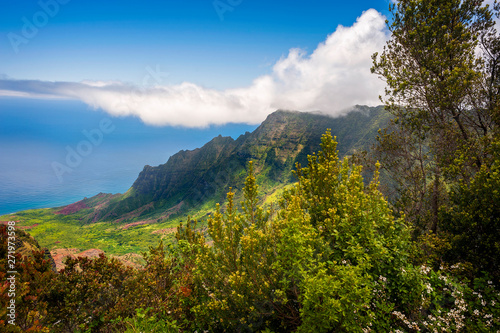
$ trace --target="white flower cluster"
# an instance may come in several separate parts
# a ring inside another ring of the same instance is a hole
[[[398,311],[393,311],[392,314],[394,315],[404,323],[408,328],[416,330],[416,331],[420,331],[420,328],[416,322],[410,322],[403,313],[402,313]],[[401,332],[400,330],[396,330],[395,332]]]
[[[427,292],[427,294],[430,294],[433,290],[432,286],[428,283],[426,283],[425,286],[425,288]]]
[[[448,280],[446,276],[444,275],[439,275],[438,279],[439,277],[439,281],[440,280],[447,284],[448,282]]]
[[[420,313],[424,313],[430,309],[426,306],[429,306],[435,296],[434,292],[439,294],[444,298],[453,300],[451,308],[446,307],[433,310],[425,317],[418,320],[418,322],[413,321],[403,313],[399,311],[392,311],[392,315],[396,317],[403,325],[400,329],[414,331],[437,332],[460,332],[466,327],[466,319],[472,315],[476,320],[481,321],[491,329],[494,325],[499,323],[499,318],[496,318],[495,314],[490,313],[489,304],[494,307],[499,303],[498,299],[489,301],[488,293],[484,293],[473,291],[472,294],[460,291],[461,286],[442,273],[438,272],[437,278],[443,283],[432,284],[433,277],[429,277],[428,283],[424,283],[424,288],[422,291],[422,302],[420,308]],[[374,284],[379,288],[374,288],[374,296],[382,292],[386,287],[387,278],[380,275]],[[431,269],[424,265],[419,268],[422,274],[428,275]],[[493,288],[493,283],[489,280],[486,288]],[[390,331],[396,333],[402,332],[401,330],[398,329]],[[363,332],[369,332],[369,329],[363,329]],[[404,273],[404,268],[400,270]],[[459,267],[458,263],[455,268]],[[470,307],[475,304],[474,308]]]
[[[488,320],[486,321],[486,325],[487,327],[491,327],[492,325],[493,315],[489,314],[485,314],[487,315],[484,315],[484,319]]]
[[[431,270],[431,268],[425,265],[422,265],[420,268],[420,272],[425,275],[427,275]]]

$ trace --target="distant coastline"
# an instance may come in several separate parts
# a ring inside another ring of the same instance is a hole
[[[6,215],[25,210],[64,206],[99,193],[122,193],[128,190],[145,165],[158,165],[166,162],[171,155],[182,149],[193,149],[200,146],[212,138],[219,135],[237,137],[247,131],[252,131],[256,126],[236,124],[209,127],[205,129],[161,128],[152,128],[133,118],[111,118],[102,111],[90,110],[84,103],[75,101],[12,98],[13,97],[0,97],[0,107],[2,118],[0,125],[0,201],[0,215]],[[97,128],[104,117],[111,119],[116,130],[106,136],[100,145],[95,147],[71,173],[65,173],[62,182],[58,178],[52,166],[54,162],[64,163],[67,153],[67,146],[75,149],[86,137],[83,132]]]

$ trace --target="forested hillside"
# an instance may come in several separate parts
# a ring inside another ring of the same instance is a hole
[[[291,172],[297,163],[306,164],[308,155],[317,150],[321,136],[329,127],[341,143],[339,149],[341,156],[368,149],[375,141],[377,130],[388,122],[390,115],[382,107],[374,108],[358,106],[346,115],[334,118],[318,113],[310,113],[287,111],[277,111],[271,114],[254,132],[245,134],[234,140],[230,137],[216,137],[201,148],[190,151],[181,151],[171,156],[165,164],[155,167],[145,166],[128,192],[123,195],[114,197],[108,201],[98,201],[91,206],[98,207],[87,215],[86,221],[102,221],[110,220],[129,221],[147,218],[161,219],[209,206],[213,207],[216,203],[224,200],[228,187],[239,189],[243,187],[246,164],[252,160],[259,175],[258,182],[264,194],[269,195],[296,181]]]

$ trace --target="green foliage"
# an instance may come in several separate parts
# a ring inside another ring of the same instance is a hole
[[[452,193],[451,206],[442,208],[441,215],[443,232],[446,232],[450,240],[451,246],[450,250],[445,253],[446,260],[453,264],[460,263],[470,263],[475,270],[474,275],[480,275],[483,271],[488,272],[496,283],[500,283],[500,162],[500,143],[495,143],[493,153],[495,162],[489,169],[484,165],[469,183],[461,182]]]
[[[395,219],[386,201],[378,190],[378,171],[375,172],[374,178],[368,186],[364,186],[360,166],[350,166],[347,158],[342,162],[337,158],[336,143],[328,132],[323,137],[321,146],[322,150],[316,155],[310,156],[308,166],[298,172],[299,178],[299,192],[302,200],[301,207],[306,210],[311,217],[311,223],[319,233],[325,245],[325,251],[321,251],[321,262],[328,264],[323,270],[318,272],[319,294],[311,299],[316,308],[310,308],[308,312],[303,311],[304,327],[309,327],[305,324],[309,319],[309,326],[316,322],[328,326],[323,328],[318,327],[317,331],[324,331],[328,329],[357,330],[375,321],[371,317],[371,307],[373,306],[375,285],[380,278],[391,281],[387,287],[387,298],[378,306],[388,312],[394,304],[409,311],[419,302],[411,293],[405,295],[401,290],[410,287],[419,290],[418,281],[402,275],[400,269],[404,267],[409,273],[413,270],[408,260],[410,247],[409,230],[405,225],[404,221]],[[326,283],[330,284],[330,299],[336,302],[336,306],[317,307],[323,301]],[[307,288],[314,286],[315,277],[306,283]],[[381,319],[385,314],[379,310],[377,314]],[[317,320],[323,316],[329,320]]]
[[[411,318],[399,311],[391,312],[397,320],[397,325],[405,331],[472,332],[494,332],[500,328],[500,307],[498,303],[500,295],[493,282],[483,278],[474,280],[473,289],[465,283],[460,282],[452,276],[441,271],[434,271],[423,264],[420,269],[425,289],[421,293],[422,304],[419,308],[419,316]]]
[[[395,209],[414,225],[416,239],[420,240],[421,252],[433,257],[433,266],[461,264],[468,268],[466,276],[470,281],[487,271],[497,283],[499,278],[499,235],[498,186],[499,143],[500,37],[495,29],[493,17],[500,14],[500,5],[496,2],[492,9],[481,1],[401,0],[391,6],[392,20],[389,27],[393,35],[381,55],[374,54],[372,71],[385,79],[387,83],[385,105],[395,118],[390,127],[380,132],[376,154],[383,162],[399,192],[395,199]]]
[[[266,321],[266,311],[271,311],[270,304],[266,304],[272,292],[272,287],[269,283],[274,275],[271,264],[273,255],[271,249],[266,246],[272,238],[265,231],[272,231],[267,224],[270,214],[257,207],[257,187],[255,177],[252,172],[252,165],[250,162],[246,185],[244,191],[245,197],[242,203],[242,210],[244,214],[238,212],[234,205],[233,199],[234,193],[230,191],[227,196],[228,199],[224,215],[218,204],[216,212],[208,221],[208,232],[213,244],[201,243],[195,257],[195,272],[196,278],[203,287],[202,291],[205,301],[194,307],[194,311],[203,323],[213,328],[221,327],[232,328],[258,328]]]
[[[174,333],[179,332],[180,328],[176,325],[176,321],[170,321],[158,318],[154,315],[150,315],[151,308],[145,309],[140,308],[136,310],[136,316],[132,318],[127,318],[125,321],[127,328],[124,333],[139,333],[143,332],[160,333]]]
[[[500,5],[496,2],[492,8],[483,5],[483,1],[401,0],[390,6],[393,17],[389,26],[392,36],[381,55],[374,54],[372,71],[387,81],[385,106],[396,117],[387,129],[380,132],[375,155],[380,158],[398,192],[394,197],[396,210],[413,224],[419,249],[413,254],[414,261],[422,265],[424,291],[417,313],[410,316],[397,310],[393,313],[405,330],[486,332],[498,330],[498,292],[495,286],[499,280],[499,237],[500,213],[498,209],[500,181],[498,176],[500,157],[499,148],[500,37],[495,29],[492,17],[500,14]]]
[[[47,315],[47,321],[53,324],[52,330],[56,332],[73,332],[89,330],[93,332],[109,332],[116,329],[111,322],[118,316],[129,316],[134,313],[134,303],[126,299],[128,293],[133,290],[129,284],[133,273],[132,269],[125,267],[115,259],[109,259],[102,255],[94,260],[86,258],[67,258],[65,267],[51,284],[51,288],[46,297],[50,310]]]
[[[284,194],[280,210],[276,213],[263,214],[260,208],[249,209],[257,194],[250,165],[242,214],[234,207],[232,190],[228,194],[228,204],[224,213],[219,208],[209,222],[208,234],[211,243],[202,243],[204,235],[191,231],[190,253],[194,259],[195,286],[198,290],[198,300],[193,309],[199,328],[224,331],[280,331],[320,332],[343,331],[355,332],[400,330],[404,331],[444,329],[453,330],[469,328],[473,331],[493,329],[498,326],[498,293],[492,283],[476,279],[477,286],[473,289],[447,273],[433,270],[425,265],[415,268],[410,261],[411,243],[408,229],[402,219],[394,219],[387,203],[378,190],[378,172],[369,186],[364,186],[360,168],[338,159],[335,142],[328,132],[322,139],[322,151],[310,157],[308,167],[297,171],[299,183]],[[257,210],[264,218],[251,220]]]
[[[224,214],[219,207],[208,223],[208,234],[212,243],[191,242],[195,248],[195,279],[203,300],[193,308],[198,322],[212,329],[235,330],[311,331],[324,332],[335,330],[358,331],[376,321],[373,305],[375,300],[384,311],[379,322],[390,322],[390,312],[395,306],[410,311],[419,302],[414,293],[402,293],[401,290],[419,290],[418,275],[409,263],[409,232],[403,221],[394,219],[387,203],[377,189],[377,176],[369,186],[364,186],[360,167],[350,166],[347,160],[339,162],[334,139],[327,132],[322,139],[322,151],[309,159],[308,168],[298,170],[299,183],[284,195],[280,211],[275,214],[257,207],[257,191],[251,163],[245,188],[241,214],[234,206],[232,190],[228,194],[228,201]],[[386,297],[383,301],[373,290],[381,277],[389,280]],[[405,267],[409,273],[402,275],[400,267]]]
[[[177,265],[177,261],[166,253],[164,246],[161,242],[158,247],[150,248],[149,253],[144,254],[145,268],[138,271],[125,266],[115,259],[110,259],[102,255],[98,259],[78,258],[67,258],[66,267],[56,275],[50,284],[50,288],[43,293],[42,298],[47,304],[47,314],[43,321],[50,325],[52,332],[113,332],[127,329],[132,330],[154,329],[159,332],[168,331],[177,331],[179,319],[189,319],[181,301],[189,295],[189,271]]]
[[[448,203],[447,187],[459,179],[469,181],[484,163],[489,167],[492,163],[489,152],[493,136],[498,133],[499,89],[500,41],[492,19],[494,10],[498,14],[499,6],[492,9],[482,5],[482,1],[438,0],[401,0],[391,6],[392,20],[389,26],[393,36],[380,55],[374,54],[372,71],[382,77],[387,82],[385,103],[386,107],[396,118],[391,127],[380,133],[376,157],[382,161],[396,183],[400,198],[397,208],[413,222],[419,233],[431,230],[434,234],[438,231],[439,207]]]
[[[39,209],[20,212],[13,216],[3,217],[20,221],[19,225],[33,227],[28,230],[32,236],[36,238],[40,245],[51,250],[61,248],[75,248],[81,251],[94,248],[102,249],[106,254],[120,256],[129,253],[139,254],[146,251],[152,246],[156,246],[162,239],[173,240],[173,233],[163,235],[157,230],[168,229],[175,230],[179,220],[175,219],[166,222],[145,224],[124,228],[123,224],[108,222],[98,222],[90,224],[85,224],[80,220],[82,214],[63,215],[54,213],[58,209]]]
[[[29,237],[22,230],[18,230],[14,227],[9,228],[7,225],[0,225],[0,322],[7,332],[49,332],[43,322],[47,313],[48,307],[47,302],[43,299],[42,295],[49,287],[55,277],[50,260],[46,259],[44,251],[37,246],[27,255],[21,255],[22,249],[20,245]],[[14,325],[7,323],[13,318],[7,317],[7,313],[11,311],[6,308],[10,305],[11,300],[15,300],[15,312],[16,316]],[[13,279],[14,276],[13,289],[10,288],[11,284],[7,278]],[[16,274],[8,273],[8,271],[16,271]],[[9,264],[13,264],[15,268],[11,268]],[[10,244],[17,244],[13,246]]]

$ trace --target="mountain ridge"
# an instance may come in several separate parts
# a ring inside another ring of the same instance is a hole
[[[307,162],[307,156],[318,150],[322,134],[329,128],[337,138],[339,154],[342,156],[351,154],[360,149],[367,149],[375,139],[378,129],[383,127],[390,117],[382,107],[356,106],[351,112],[336,118],[321,114],[296,111],[278,110],[272,113],[252,132],[246,132],[235,139],[218,135],[201,147],[191,150],[182,150],[168,158],[166,163],[155,166],[146,165],[126,193],[112,196],[103,196],[98,200],[94,197],[86,200],[85,205],[89,207],[85,222],[112,221],[126,222],[147,218],[164,220],[175,214],[184,213],[202,206],[208,207],[224,200],[226,192],[230,186],[237,191],[243,187],[248,161],[253,160],[259,186],[262,193],[268,195],[294,181],[292,172],[297,162],[304,166]]]

